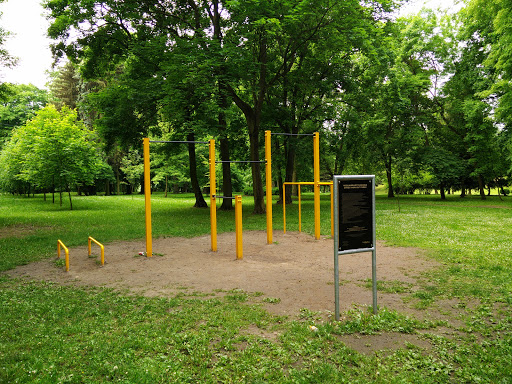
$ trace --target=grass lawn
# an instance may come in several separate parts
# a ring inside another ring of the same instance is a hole
[[[395,246],[412,246],[425,249],[426,256],[440,261],[444,267],[423,277],[420,288],[408,293],[406,299],[420,311],[428,311],[444,300],[456,300],[461,310],[453,321],[431,322],[381,307],[377,317],[357,309],[346,313],[342,322],[322,322],[314,312],[304,310],[294,319],[273,316],[250,302],[257,293],[227,292],[223,297],[181,294],[167,298],[149,298],[128,296],[105,289],[64,287],[42,282],[28,282],[0,276],[0,383],[88,383],[113,381],[124,383],[276,383],[411,383],[477,383],[512,383],[512,251],[512,198],[491,197],[483,201],[474,196],[463,199],[453,195],[443,202],[436,196],[401,196],[399,202],[379,195],[377,199],[377,238]],[[116,240],[142,239],[144,235],[144,200],[142,196],[74,197],[74,211],[42,199],[0,195],[0,270],[7,270],[19,265],[55,255],[57,238],[70,247],[86,244],[89,235],[104,243]],[[175,236],[190,237],[209,233],[209,210],[192,208],[193,198],[190,194],[167,197],[155,194],[152,203],[154,236]],[[347,347],[342,340],[344,336],[373,334],[420,335],[431,347],[423,350],[413,345],[393,351],[379,351],[370,355],[361,354]],[[265,217],[252,215],[252,197],[244,197],[244,230],[265,228]],[[303,231],[313,233],[312,195],[303,194]],[[322,195],[322,235],[330,234],[329,195]],[[234,213],[218,211],[219,232],[234,230]],[[287,207],[287,230],[297,230],[297,206]],[[274,205],[274,229],[282,229],[282,208]],[[439,336],[438,328],[450,329],[455,337]]]

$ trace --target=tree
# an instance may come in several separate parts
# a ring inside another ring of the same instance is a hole
[[[12,130],[23,125],[34,116],[37,111],[45,106],[48,102],[49,96],[47,91],[38,88],[32,84],[26,85],[19,85],[4,83],[5,92],[6,91],[4,100],[0,101],[0,149],[4,141],[9,137]]]
[[[368,48],[367,37],[371,30],[378,29],[392,5],[392,1],[361,3],[354,0],[339,2],[324,0],[291,0],[279,2],[265,0],[236,2],[230,1],[203,1],[158,2],[149,0],[137,1],[78,1],[48,0],[45,5],[50,11],[53,22],[49,30],[49,35],[61,41],[54,47],[57,55],[65,54],[76,60],[83,60],[86,73],[92,76],[114,70],[118,64],[126,59],[148,57],[148,51],[157,59],[143,61],[147,69],[155,71],[154,81],[165,81],[176,67],[170,67],[170,71],[157,73],[160,66],[158,59],[172,57],[177,50],[189,58],[188,62],[197,64],[193,68],[201,73],[204,84],[211,84],[210,95],[216,95],[218,124],[220,132],[227,125],[223,113],[233,101],[245,117],[249,143],[249,160],[251,160],[255,207],[255,214],[264,212],[260,156],[261,125],[263,120],[263,109],[270,91],[281,86],[283,79],[305,60],[319,55],[322,50],[328,49],[332,52],[347,52]],[[71,28],[79,38],[72,42],[68,39]],[[336,90],[340,83],[330,82]]]
[[[16,129],[10,141],[6,147],[7,154],[11,153],[16,156],[10,157],[3,154],[2,159],[10,177],[36,186],[44,190],[48,190],[57,187],[60,192],[60,202],[62,206],[62,191],[68,191],[70,207],[72,210],[71,189],[78,185],[92,184],[102,161],[96,146],[94,133],[85,128],[82,123],[78,121],[76,111],[63,106],[60,112],[52,104],[37,112],[35,117],[24,126]]]
[[[71,109],[76,109],[80,94],[79,90],[80,88],[80,76],[76,65],[68,61],[61,67],[51,75],[51,80],[49,85],[52,95],[55,99],[54,104],[59,108],[65,105]]]
[[[0,68],[5,67],[9,68],[15,66],[17,62],[17,59],[10,55],[8,51],[5,49],[4,44],[7,38],[9,37],[10,33],[0,26]],[[6,83],[0,82],[0,102],[5,98],[7,91]],[[6,0],[0,0],[0,3],[2,3]],[[0,17],[3,15],[0,13]]]

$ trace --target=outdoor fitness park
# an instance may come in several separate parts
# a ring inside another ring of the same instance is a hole
[[[303,134],[296,136],[311,136],[313,140],[313,181],[295,182],[286,182],[283,186],[283,195],[287,185],[298,185],[298,208],[299,234],[301,230],[301,186],[305,185],[314,186],[314,237],[317,241],[321,239],[320,228],[320,186],[330,186],[331,226],[331,236],[334,241],[334,285],[335,317],[338,321],[340,317],[339,264],[339,256],[356,253],[371,252],[371,267],[373,312],[377,313],[376,247],[375,230],[375,176],[335,176],[333,181],[320,182],[319,151],[319,133]],[[152,220],[151,215],[150,154],[150,144],[166,143],[187,144],[191,141],[154,141],[147,138],[143,139],[144,160],[145,206],[145,252],[138,253],[148,258],[153,257]],[[196,141],[192,143],[208,145],[209,149],[210,221],[210,251],[216,253],[218,249],[216,202],[218,198],[232,198],[217,195],[215,168],[217,163],[215,151],[215,140]],[[266,245],[273,245],[272,210],[272,196],[271,139],[272,135],[291,135],[265,131],[265,160],[260,163],[265,163],[266,185]],[[243,259],[242,206],[242,195],[234,196],[235,204],[235,249],[236,259]],[[61,247],[65,252],[65,261],[66,271],[70,271],[69,250],[62,241],[58,239],[58,259],[61,255]],[[89,236],[88,241],[88,255],[91,256],[91,243],[97,244],[101,250],[101,266],[104,266],[105,258],[104,245]],[[286,206],[283,198],[283,231],[286,235]],[[309,257],[314,261],[320,251],[313,250]],[[252,162],[250,161],[232,161],[237,163]]]

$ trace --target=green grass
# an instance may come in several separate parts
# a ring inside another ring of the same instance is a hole
[[[237,290],[206,295],[190,295],[186,289],[175,297],[151,298],[128,296],[105,289],[64,287],[42,282],[28,282],[0,276],[0,383],[82,383],[105,382],[138,383],[333,383],[454,383],[512,383],[512,289],[510,275],[512,268],[512,199],[493,197],[483,202],[474,196],[463,199],[449,195],[447,201],[440,201],[438,196],[400,196],[400,212],[398,202],[379,195],[377,199],[377,237],[389,245],[418,247],[425,250],[425,256],[440,261],[444,267],[425,275],[415,286],[397,281],[378,281],[381,294],[400,294],[427,315],[424,320],[384,308],[375,316],[368,310],[355,309],[344,313],[342,322],[322,321],[322,315],[303,308],[295,320],[271,315],[261,307],[279,303],[279,297],[266,297],[263,292],[250,293]],[[15,266],[55,255],[57,238],[69,246],[85,245],[89,235],[104,243],[115,240],[140,239],[144,237],[144,203],[143,196],[75,197],[73,210],[43,201],[42,197],[26,198],[0,195],[0,270],[7,270]],[[153,232],[155,236],[195,236],[209,233],[209,210],[192,208],[192,195],[181,195],[166,199],[159,195],[153,195]],[[378,335],[415,335],[431,346],[425,350],[410,344],[395,351],[378,351],[371,355],[360,354],[346,346],[343,336]],[[252,197],[244,197],[244,230],[265,228],[265,216],[252,215]],[[437,308],[445,299],[458,302],[458,316],[429,321],[428,312]],[[303,194],[303,231],[313,233],[312,195]],[[218,211],[219,232],[234,230],[234,213]],[[322,234],[330,235],[329,196],[322,195]],[[287,207],[287,230],[297,230],[297,207]],[[274,205],[274,229],[282,229],[282,208]],[[439,329],[449,329],[453,336],[444,336]]]

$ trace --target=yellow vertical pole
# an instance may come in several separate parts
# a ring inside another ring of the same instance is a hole
[[[282,198],[283,206],[283,232],[286,233],[286,203],[285,198],[286,194],[285,192],[286,184],[283,183],[283,200]]]
[[[242,227],[242,196],[238,195],[235,198],[235,219],[236,241],[236,255],[237,259],[243,259],[243,250]]]
[[[61,245],[65,252],[65,264],[66,272],[70,271],[69,270],[69,252],[67,247],[63,244],[61,240],[58,240],[57,245],[58,257],[60,260],[61,250]]]
[[[211,250],[216,253],[217,250],[217,230],[216,207],[216,189],[215,158],[215,140],[211,139],[209,142],[209,161],[210,183],[210,211],[211,233]]]
[[[266,209],[267,231],[267,244],[272,244],[273,240],[272,215],[272,183],[271,160],[271,131],[267,130],[265,132],[265,149],[266,171]]]
[[[320,188],[319,184],[320,180],[320,163],[319,159],[320,155],[319,146],[319,133],[315,131],[313,140],[314,148],[314,208],[315,230],[315,239],[320,240]]]
[[[144,163],[144,180],[145,202],[145,212],[146,234],[146,256],[151,258],[152,254],[152,237],[151,214],[151,196],[150,173],[150,167],[149,144],[149,138],[144,138],[143,141]]]
[[[298,187],[298,210],[299,228],[299,232],[301,232],[301,185],[299,182]]]
[[[333,184],[330,185],[330,190],[331,208],[331,238],[334,238],[334,205],[333,188]]]

